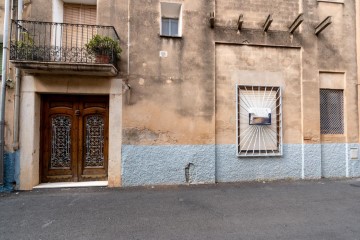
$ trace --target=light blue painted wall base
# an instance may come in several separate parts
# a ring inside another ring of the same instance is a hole
[[[317,179],[322,177],[321,160],[321,145],[319,144],[304,144],[303,147],[303,157],[302,155],[303,161],[302,178],[305,179]]]
[[[175,145],[163,146],[141,146],[123,145],[122,150],[122,180],[123,186],[159,185],[163,185],[186,184],[185,168],[189,165],[189,163],[193,164],[193,168],[191,172],[190,181],[193,183],[215,183],[215,145],[202,145],[182,146]]]
[[[354,147],[359,148],[359,144],[285,144],[283,148],[283,156],[277,157],[238,158],[236,155],[236,145],[175,145],[157,146],[141,146],[123,145],[122,150],[122,176],[123,186],[165,185],[186,184],[185,168],[191,162],[194,167],[190,173],[190,183],[239,182],[243,181],[289,179],[317,179],[323,177],[360,177],[360,159],[350,160],[350,148]]]
[[[350,154],[351,148],[356,148],[360,149],[360,144],[349,144],[348,147],[348,154],[349,152],[348,163],[349,168],[348,170],[349,176],[347,177],[352,177],[352,178],[356,177],[360,177],[360,162],[359,157],[358,155],[358,159],[349,159],[351,158]]]
[[[0,186],[0,192],[9,192],[13,191],[15,182],[16,182],[15,177],[16,161],[18,161],[19,157],[19,152],[15,152],[9,153],[11,152],[6,152],[4,156],[4,182],[3,186]]]
[[[302,161],[302,146],[300,145],[284,145],[283,150],[283,156],[277,157],[256,157],[240,158],[236,156],[236,145],[216,145],[216,178],[217,182],[233,182],[269,179],[273,180],[278,179],[290,178],[295,179],[301,177]]]
[[[180,145],[144,146],[122,145],[122,182],[124,186],[169,185],[212,183],[219,182],[235,182],[261,180],[292,179],[314,179],[324,177],[328,178],[345,177],[360,177],[360,159],[350,159],[350,148],[360,148],[360,144],[354,144],[288,144],[283,146],[283,156],[277,157],[237,158],[236,153],[236,145]],[[5,184],[0,188],[0,192],[13,190],[14,183],[19,184],[20,165],[19,160],[19,152],[5,153]],[[186,168],[191,164],[186,177]]]
[[[323,144],[321,147],[321,159],[322,177],[328,178],[331,177],[346,177],[346,162],[347,160],[345,156],[346,156],[346,148],[345,144]]]

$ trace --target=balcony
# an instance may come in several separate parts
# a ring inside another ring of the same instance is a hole
[[[115,76],[118,74],[119,44],[119,36],[113,26],[104,26],[47,22],[25,21],[13,20],[11,27],[10,50],[10,61],[17,67],[29,73],[64,74],[69,74],[107,76]]]

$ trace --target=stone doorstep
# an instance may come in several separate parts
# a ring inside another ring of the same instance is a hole
[[[42,183],[34,187],[34,189],[44,189],[63,188],[73,188],[92,187],[107,187],[108,185],[108,181],[90,181],[88,182],[67,182],[49,183]]]

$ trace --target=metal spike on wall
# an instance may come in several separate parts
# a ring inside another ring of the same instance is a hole
[[[270,14],[269,14],[263,26],[263,31],[266,32],[267,32],[270,26],[273,21],[272,15]]]
[[[212,28],[216,27],[215,26],[215,14],[216,13],[212,12],[210,14],[210,19],[209,20],[211,29]]]
[[[319,34],[329,26],[332,22],[332,18],[333,17],[329,16],[327,17],[320,23],[315,27],[315,34],[317,35]]]
[[[237,25],[238,26],[238,30],[241,31],[242,30],[242,26],[244,21],[243,18],[243,14],[240,14]]]
[[[292,35],[296,30],[300,25],[301,25],[304,20],[303,13],[300,13],[296,19],[294,21],[289,28],[289,31]]]

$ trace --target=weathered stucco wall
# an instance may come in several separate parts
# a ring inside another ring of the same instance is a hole
[[[303,166],[302,159],[301,98],[301,55],[300,48],[283,48],[217,44],[216,49],[216,122],[216,181],[222,182],[247,181],[257,179],[268,179],[301,178]],[[259,86],[277,86],[281,87],[282,95],[282,110],[283,114],[282,118],[283,136],[283,156],[279,157],[262,157],[247,159],[236,157],[236,126],[236,85]]]
[[[237,22],[240,14],[243,14],[244,18],[244,23],[242,27],[252,29],[262,29],[266,19],[269,14],[272,14],[273,22],[271,29],[276,30],[282,30],[287,31],[289,26],[299,13],[300,1],[298,0],[278,0],[274,1],[260,0],[216,0],[216,23],[218,26],[232,28],[237,26]]]
[[[5,102],[5,106],[7,110],[9,110],[10,111],[6,113],[5,118],[5,149],[8,153],[8,151],[12,151],[13,123],[13,113],[12,115],[13,107],[14,90],[10,87],[7,87],[6,97]],[[4,28],[5,1],[0,2],[0,35],[1,39],[0,41],[2,44],[3,40]],[[13,68],[9,65],[8,64],[7,75],[7,79],[15,80],[14,79]],[[0,50],[3,51],[2,47]],[[8,59],[9,57],[9,52],[8,54]],[[7,159],[11,159],[13,158],[9,158]]]
[[[125,88],[122,101],[113,101],[112,108],[123,109],[122,124],[122,139],[110,140],[123,142],[122,148],[111,149],[116,159],[122,154],[122,162],[114,166],[113,172],[121,172],[123,186],[163,184],[204,183],[266,179],[360,176],[360,161],[349,157],[349,148],[359,148],[359,119],[357,86],[356,24],[355,0],[344,0],[343,4],[311,0],[163,0],[182,4],[182,36],[178,38],[160,37],[160,25],[161,19],[160,0],[97,0],[97,21],[99,25],[113,25],[119,34],[122,50],[119,79],[123,79]],[[284,152],[282,157],[242,159],[236,156],[236,99],[235,84],[281,86],[283,95],[283,130]],[[345,100],[345,134],[338,136],[320,135],[320,88],[326,86],[333,88],[343,85]],[[32,80],[33,88],[42,93],[109,93],[111,86],[103,82],[104,91],[97,88],[99,82],[106,78],[66,76],[69,80],[63,80],[64,76],[37,75],[24,77]],[[26,19],[40,21],[52,21],[52,3],[47,0],[37,0],[26,6],[24,13]],[[7,151],[11,151],[13,126],[13,90],[9,89],[7,97],[6,140]],[[303,13],[305,19],[300,28],[292,35],[288,31],[288,27],[299,13]],[[314,32],[317,24],[329,15],[333,17],[333,23],[316,37]],[[273,22],[266,34],[262,28],[268,14],[272,14]],[[39,94],[32,92],[29,97],[25,92],[21,101],[29,99],[38,104]],[[237,31],[237,21],[240,13],[244,15],[243,31]],[[215,12],[215,28],[211,29],[209,23],[209,12]],[[24,163],[32,166],[31,174],[36,175],[37,167],[32,163]],[[32,149],[21,149],[20,154],[32,154]],[[23,167],[20,174],[28,175],[27,168]],[[38,179],[32,175],[30,183],[34,184]],[[167,57],[160,57],[160,51],[166,51]],[[36,126],[36,115],[30,122]],[[335,80],[337,75],[341,75],[344,80]],[[115,186],[121,181],[117,178]]]
[[[34,21],[38,21],[51,22],[52,20],[52,1],[46,0],[39,0],[35,1],[31,1],[31,3],[27,5],[25,9],[24,8],[25,18],[23,19]]]
[[[131,91],[124,103],[124,143],[139,145],[198,144],[214,144],[214,94],[213,79],[214,53],[213,32],[208,26],[208,13],[213,10],[213,3],[204,0],[196,1],[175,1],[183,3],[183,34],[181,38],[172,38],[160,37],[160,1],[150,1],[140,0],[130,2],[131,25],[130,32],[131,43],[130,54],[130,70],[129,83],[131,87]],[[167,51],[168,55],[166,58],[160,58],[159,51]]]
[[[128,74],[127,68],[128,64],[128,45],[127,47],[128,41],[128,0],[97,0],[97,24],[107,26],[114,26],[119,36],[120,40],[120,46],[122,50],[121,57],[119,64],[119,68],[120,70],[119,75],[122,77]]]
[[[320,73],[344,74],[345,104],[346,112],[350,111],[357,117],[358,108],[355,84],[357,79],[355,45],[355,29],[354,1],[346,1],[342,4],[313,1],[267,1],[263,0],[251,1],[231,1],[217,0],[213,6],[205,8],[201,2],[197,2],[192,10],[199,13],[191,18],[192,26],[183,23],[184,35],[182,39],[162,38],[158,36],[160,12],[158,2],[141,2],[141,8],[136,4],[131,5],[131,17],[136,9],[144,17],[132,21],[131,28],[131,69],[130,84],[132,88],[124,106],[124,149],[132,149],[132,145],[141,145],[142,153],[135,153],[125,150],[123,174],[125,179],[143,184],[150,182],[160,184],[162,178],[155,174],[153,180],[142,178],[142,174],[135,174],[137,181],[132,178],[130,172],[139,169],[159,173],[159,169],[178,169],[176,176],[182,176],[183,165],[187,162],[168,155],[177,146],[216,143],[216,160],[215,169],[216,181],[236,181],[260,179],[338,177],[359,175],[357,159],[350,161],[346,150],[353,142],[357,147],[358,137],[358,121],[346,114],[345,124],[346,132],[341,136],[320,136]],[[243,160],[236,156],[236,103],[235,84],[260,85],[277,85],[283,88],[283,127],[284,153],[282,157],[272,158],[259,158]],[[314,34],[316,25],[328,15],[333,16],[333,23],[318,36]],[[305,20],[299,29],[292,36],[287,29],[299,13],[304,13]],[[208,109],[215,109],[215,112],[207,111],[205,116],[212,116],[212,122],[204,122],[201,116],[194,115],[197,105],[202,109],[201,104],[208,104]],[[197,27],[197,31],[191,31],[191,41],[197,43],[196,52],[186,51],[190,45],[188,33],[193,25]],[[210,30],[205,13],[215,12],[215,30]],[[262,28],[268,14],[272,14],[274,20],[268,32],[264,33]],[[236,31],[239,14],[244,14],[244,23],[242,32]],[[160,164],[146,158],[150,151],[152,156],[163,156]],[[331,151],[326,150],[332,146],[323,143],[337,142],[339,146]],[[168,58],[158,58],[160,49],[168,52]],[[215,99],[203,97],[206,92],[215,93]],[[183,0],[185,10],[184,21],[188,20],[186,13],[189,3]],[[206,64],[197,64],[197,56],[206,59]],[[188,74],[198,76],[191,81],[191,87],[187,79]],[[327,84],[337,86],[329,77]],[[172,183],[164,178],[162,184]],[[159,148],[147,148],[146,145],[153,145]],[[178,178],[178,183],[183,183],[183,178]],[[204,142],[200,136],[207,136]],[[203,43],[209,45],[203,49]],[[146,46],[155,46],[146,50]],[[191,68],[187,65],[190,60]],[[201,21],[201,25],[194,24]]]
[[[292,179],[300,179],[302,170],[302,148],[301,144],[285,144],[283,147],[283,157],[273,157],[241,158],[236,157],[236,144],[218,144],[216,147],[216,159],[217,157],[216,166],[217,166],[216,173],[216,182],[228,182],[247,181],[260,180],[283,179],[289,178]]]
[[[327,138],[326,142],[334,143],[345,142],[357,142],[359,138],[359,121],[354,121],[354,116],[358,116],[358,109],[357,88],[358,78],[357,74],[356,45],[356,40],[355,36],[356,28],[356,22],[355,1],[345,1],[345,4],[337,4],[321,2],[318,6],[318,14],[320,19],[323,19],[327,16],[332,16],[333,22],[331,26],[318,37],[318,53],[317,57],[319,66],[319,71],[339,72],[344,74],[345,78],[344,88],[345,104],[345,137],[342,141],[335,137],[334,140]]]
[[[356,143],[350,144],[342,143],[338,144],[284,144],[284,152],[282,157],[261,157],[244,159],[240,159],[235,156],[236,150],[236,145],[216,145],[216,155],[217,159],[216,166],[216,182],[233,182],[244,181],[263,180],[284,179],[288,178],[293,179],[314,179],[324,177],[329,178],[356,177],[360,177],[360,163],[359,158],[351,159],[350,152],[351,147],[359,149],[360,145]]]
[[[281,86],[283,104],[282,108],[283,112],[283,129],[284,143],[297,144],[302,142],[301,135],[301,62],[300,49],[296,48],[285,48],[263,47],[240,45],[226,45],[218,44],[216,48],[216,144],[236,144],[236,85],[261,86]]]
[[[205,0],[195,1],[186,0],[173,2],[182,3],[182,16],[183,22],[181,38],[169,38],[160,36],[160,1],[130,1],[130,73],[128,83],[132,89],[124,95],[123,114],[123,158],[122,173],[124,186],[159,184],[182,184],[187,183],[185,172],[185,168],[191,164],[188,183],[215,183],[215,144],[214,67],[214,51],[213,32],[208,25],[208,15],[214,8],[214,3]],[[160,51],[167,51],[167,57],[161,58]]]
[[[1,36],[3,36],[4,26],[4,13],[5,1],[1,1],[0,4],[0,30]],[[2,38],[1,41],[2,43]]]
[[[124,159],[122,167],[123,186],[155,185],[174,184],[186,184],[215,183],[215,145],[175,145],[145,146],[123,145],[123,159]]]

